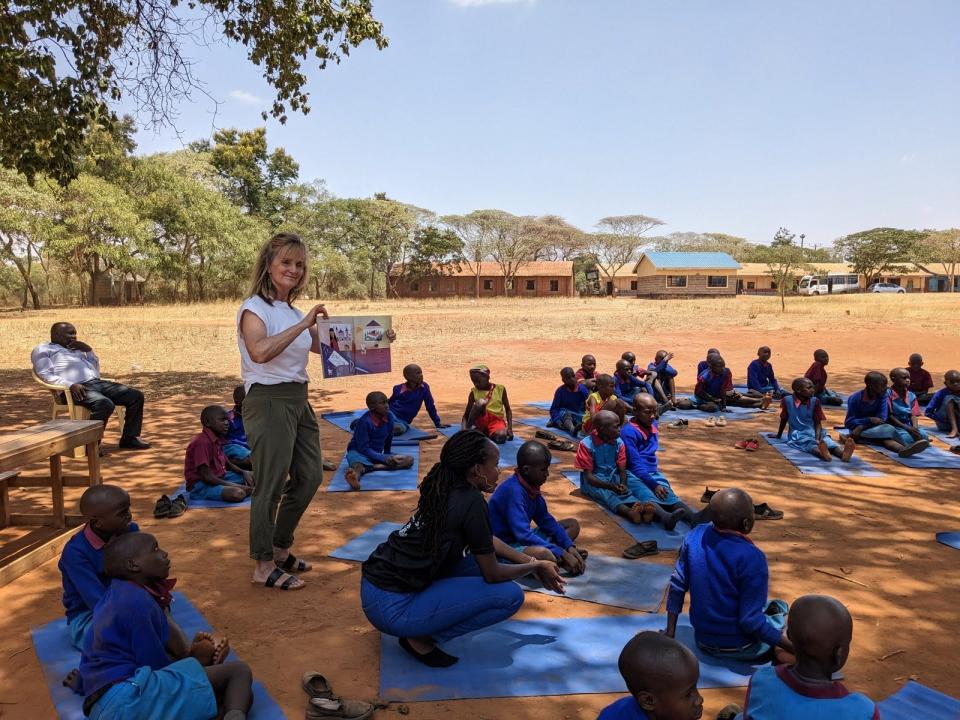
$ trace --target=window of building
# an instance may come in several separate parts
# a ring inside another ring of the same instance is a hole
[[[748,281],[747,284],[747,289],[753,290],[756,286],[755,281]]]
[[[525,286],[526,290],[530,291],[534,291],[536,288],[535,280],[531,279],[527,279],[525,282]]]
[[[726,288],[728,281],[728,276],[708,276],[707,281],[707,286],[710,288]]]
[[[432,292],[436,292],[438,288],[438,281],[435,279],[431,279],[430,282],[430,291]]]
[[[415,281],[410,283],[410,290],[415,292],[420,290],[419,289],[419,282]]]
[[[487,279],[483,280],[483,289],[486,290],[492,290],[493,288],[493,281],[490,279]]]
[[[550,280],[550,292],[558,292],[559,290],[559,281],[557,280]]]
[[[637,280],[633,280],[631,281],[630,282],[630,290],[634,291],[638,290],[638,282]]]
[[[666,278],[666,287],[671,288],[683,288],[687,287],[687,275],[680,276],[668,275]]]

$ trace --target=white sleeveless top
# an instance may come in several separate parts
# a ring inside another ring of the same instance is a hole
[[[264,324],[268,336],[276,335],[300,322],[303,317],[303,312],[283,301],[274,301],[272,306],[259,296],[253,296],[244,301],[237,314],[237,339],[241,360],[241,374],[247,392],[254,383],[271,385],[289,382],[307,383],[309,379],[306,369],[310,350],[312,346],[312,337],[309,330],[305,330],[299,335],[278,355],[266,363],[257,363],[251,360],[244,341],[240,322],[244,312],[249,311],[259,317]]]

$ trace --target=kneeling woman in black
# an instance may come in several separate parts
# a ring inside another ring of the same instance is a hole
[[[455,433],[442,448],[440,459],[422,481],[417,508],[410,521],[374,550],[362,567],[361,599],[363,610],[371,624],[384,633],[398,637],[400,645],[417,660],[432,667],[447,667],[458,659],[440,650],[436,645],[511,617],[523,604],[523,590],[513,580],[534,572],[545,586],[560,593],[564,583],[554,562],[537,560],[513,549],[492,535],[484,493],[493,491],[498,482],[499,448],[476,430]],[[516,564],[501,564],[496,560],[498,555]]]

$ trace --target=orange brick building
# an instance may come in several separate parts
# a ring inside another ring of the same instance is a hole
[[[494,262],[479,262],[479,297],[502,297],[508,294],[512,297],[573,297],[575,292],[573,261],[533,261],[520,267],[513,279],[513,287],[505,293],[505,276],[499,264]],[[464,262],[458,267],[446,267],[443,274],[415,279],[399,278],[399,272],[391,273],[391,291],[400,297],[415,298],[460,297],[477,297],[477,263]]]

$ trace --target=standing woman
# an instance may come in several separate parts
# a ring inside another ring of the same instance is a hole
[[[546,588],[562,593],[564,583],[554,562],[538,560],[518,552],[492,535],[484,492],[491,493],[498,483],[500,449],[477,430],[463,430],[450,437],[441,450],[440,459],[421,482],[418,506],[410,521],[374,550],[362,567],[361,595],[362,609],[372,625],[384,633],[398,637],[400,646],[416,660],[431,667],[448,667],[459,659],[440,650],[438,644],[511,617],[523,603],[523,589],[512,581],[534,572]],[[498,555],[515,564],[499,564]]]
[[[311,570],[311,565],[291,554],[296,526],[323,480],[318,422],[307,397],[308,379],[306,368],[310,351],[320,353],[316,316],[329,317],[322,303],[315,305],[305,314],[291,305],[307,283],[308,257],[306,246],[296,234],[278,233],[263,245],[256,262],[250,287],[237,316],[238,338],[242,375],[247,393],[243,408],[244,424],[250,442],[253,473],[256,481],[250,512],[250,555],[256,562],[252,581],[271,589],[296,590],[306,586],[295,574]]]

